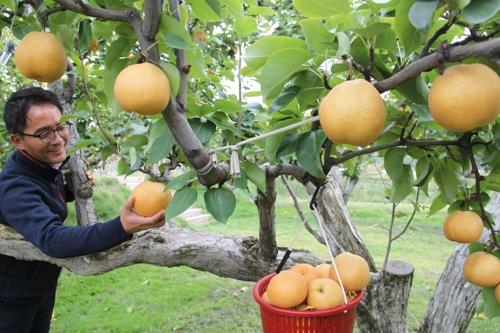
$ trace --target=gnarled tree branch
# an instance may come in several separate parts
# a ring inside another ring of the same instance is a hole
[[[147,263],[159,266],[171,267],[185,265],[202,271],[206,271],[224,277],[229,277],[241,280],[254,281],[275,270],[284,254],[284,249],[280,248],[275,260],[267,261],[263,260],[258,251],[258,241],[252,237],[229,237],[214,233],[197,232],[186,228],[177,228],[166,226],[162,228],[139,233],[134,239],[107,251],[96,254],[67,259],[60,259],[48,257],[12,229],[0,225],[0,253],[23,260],[39,260],[49,262],[65,268],[78,275],[95,275],[104,273],[117,268],[139,263]],[[307,250],[294,250],[287,262],[287,267],[299,262],[307,262],[315,265],[322,261]]]

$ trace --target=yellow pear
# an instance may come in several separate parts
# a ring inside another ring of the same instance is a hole
[[[333,142],[349,144],[360,146],[365,146],[371,143],[379,136],[383,129],[386,114],[384,102],[379,93],[374,86],[367,81],[362,79],[356,79],[354,80],[346,81],[334,87],[322,100],[319,107],[319,120],[322,128],[326,136]]]
[[[435,79],[430,89],[428,102],[430,114],[438,124],[447,129],[460,132],[465,132],[488,124],[496,119],[500,112],[500,79],[496,73],[486,65],[480,64],[459,64],[446,69],[444,73]]]
[[[171,90],[170,83],[167,76],[161,68],[151,63],[143,63],[130,65],[123,69],[118,75],[115,81],[114,88],[114,93],[116,100],[122,109],[129,112],[135,112],[144,115],[151,115],[161,113],[166,107],[170,99]]]
[[[63,45],[52,33],[46,32],[38,32],[34,31],[25,35],[17,46],[14,55],[14,63],[23,76],[42,82],[52,82],[57,80],[65,73],[67,66],[67,56],[66,51]]]

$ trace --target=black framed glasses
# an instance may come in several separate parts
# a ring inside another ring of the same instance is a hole
[[[26,136],[37,138],[43,142],[44,143],[49,143],[53,141],[55,136],[56,131],[61,137],[66,137],[69,133],[69,129],[72,123],[66,122],[53,129],[47,129],[43,130],[36,134],[31,134],[20,132],[19,134]]]

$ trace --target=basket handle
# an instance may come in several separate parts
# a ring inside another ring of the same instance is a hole
[[[336,274],[338,278],[339,284],[341,288],[345,304],[348,304],[348,302],[344,286],[335,261],[332,250],[328,242],[326,235],[326,233],[323,226],[322,220],[317,209],[317,203],[315,203],[317,202],[311,203],[311,209],[312,208],[314,212],[314,216],[318,224],[323,238],[327,247],[330,258]]]
[[[293,250],[289,247],[288,247],[284,255],[277,268],[275,272],[276,274],[280,273],[280,272],[283,268],[283,267],[288,259],[292,251]]]

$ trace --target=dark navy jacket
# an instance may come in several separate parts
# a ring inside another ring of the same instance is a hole
[[[110,221],[89,226],[79,226],[71,227],[62,225],[68,213],[66,202],[73,200],[71,192],[65,190],[62,172],[34,159],[24,151],[15,150],[9,157],[0,175],[0,222],[13,228],[48,256],[59,258],[75,257],[108,249],[130,239],[124,230],[118,217]],[[61,268],[55,265],[40,261],[24,261],[0,254],[0,297],[26,297],[37,296],[55,290]]]

